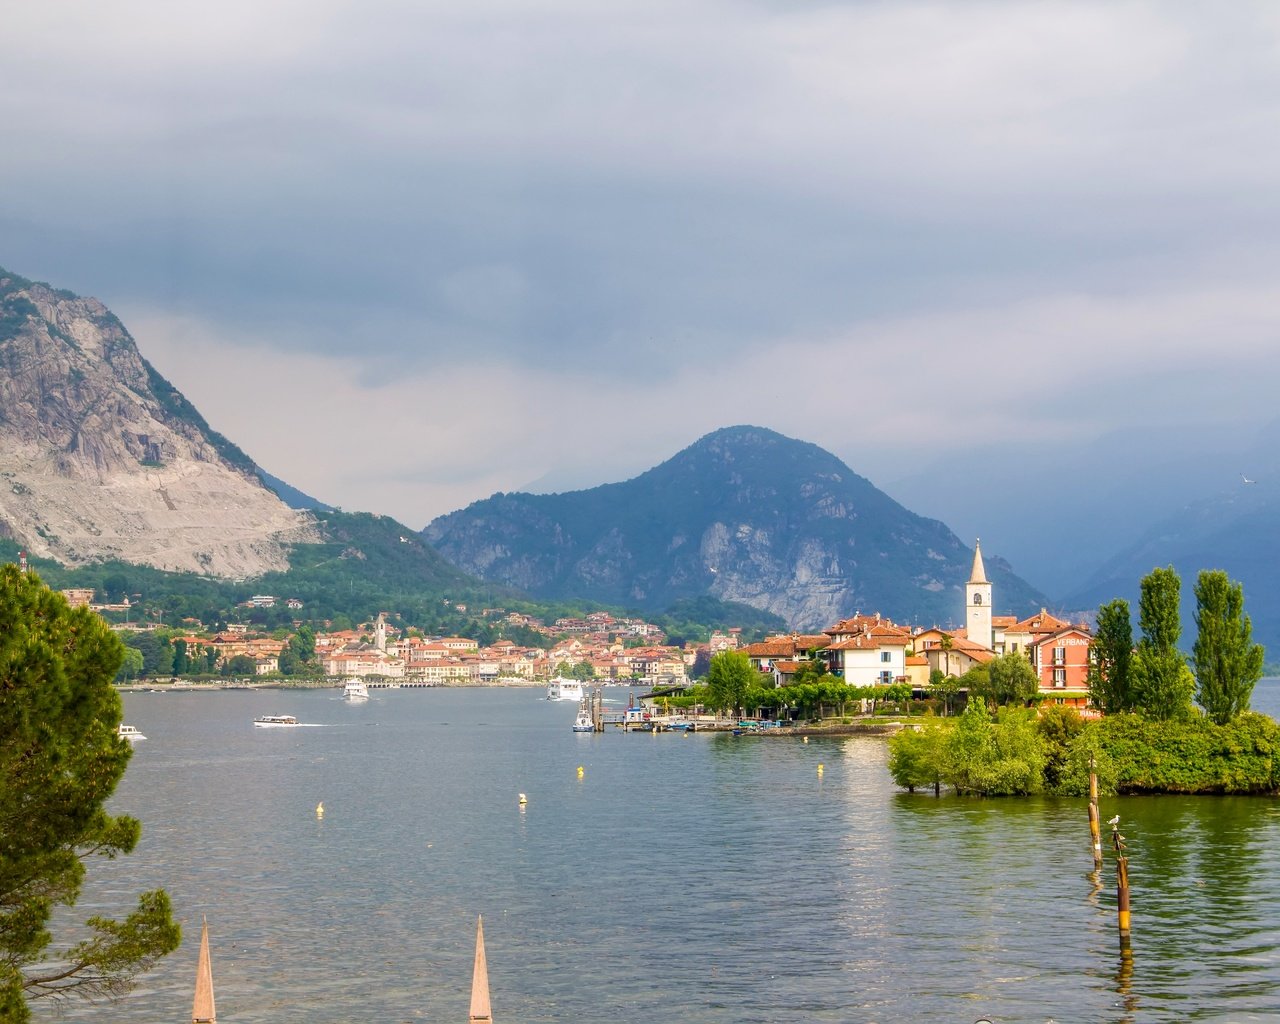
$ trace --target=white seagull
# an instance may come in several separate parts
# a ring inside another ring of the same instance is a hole
[[[1117,815],[1108,821],[1108,824],[1114,827],[1118,825],[1120,821],[1120,817],[1121,816]]]
[[[1256,483],[1256,480],[1247,477],[1243,472],[1241,475],[1243,483],[1247,485]]]

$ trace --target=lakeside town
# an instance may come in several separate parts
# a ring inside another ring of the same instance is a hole
[[[851,615],[815,633],[780,633],[756,642],[743,642],[740,627],[712,632],[707,642],[671,645],[659,627],[640,618],[617,617],[603,610],[546,623],[533,616],[498,608],[483,609],[481,618],[548,638],[545,645],[524,645],[503,638],[486,645],[466,636],[430,636],[392,624],[385,613],[352,628],[310,633],[303,656],[327,679],[356,679],[405,687],[537,684],[562,675],[602,682],[627,682],[659,688],[682,687],[705,675],[712,657],[725,651],[741,651],[757,671],[783,687],[812,662],[850,686],[866,687],[908,684],[915,693],[927,694],[936,678],[956,679],[1006,653],[1023,653],[1035,671],[1041,701],[1086,711],[1092,634],[1087,623],[1066,621],[1043,608],[1028,617],[994,614],[993,590],[978,543],[965,590],[964,627],[906,627],[879,613]],[[262,683],[283,679],[282,662],[297,645],[299,632],[260,634],[244,623],[228,623],[221,631],[204,631],[195,622],[167,637],[175,652],[174,679],[181,672],[250,676]],[[90,589],[63,590],[69,602],[103,612],[128,610],[128,605],[95,605]],[[123,623],[113,627],[126,634],[156,631],[156,624]],[[255,595],[245,605],[249,608],[273,607],[279,599],[272,595]],[[301,611],[301,601],[284,599],[287,609]]]

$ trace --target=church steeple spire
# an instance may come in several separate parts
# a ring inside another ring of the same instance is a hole
[[[985,568],[981,553],[980,540],[975,540],[975,546],[974,555],[969,583],[972,584],[985,584],[989,582],[985,574]]]

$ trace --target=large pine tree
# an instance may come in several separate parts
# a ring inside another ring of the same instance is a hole
[[[48,926],[55,907],[75,905],[85,873],[85,859],[93,855],[114,856],[132,851],[141,829],[135,818],[108,815],[103,808],[125,770],[130,754],[129,744],[117,736],[122,703],[110,684],[122,661],[123,646],[100,618],[86,608],[72,609],[34,576],[7,565],[0,567],[0,1021],[21,1022],[29,1019],[28,1000],[77,994],[93,997],[112,996],[126,991],[134,977],[179,945],[180,932],[163,889],[141,894],[136,909],[120,922],[96,916],[88,920],[89,937],[69,947],[55,947]]]

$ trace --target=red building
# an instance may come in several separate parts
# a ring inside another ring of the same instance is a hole
[[[1053,631],[1036,634],[1027,647],[1027,653],[1039,680],[1039,692],[1046,706],[1055,704],[1084,709],[1088,704],[1088,674],[1092,636],[1086,627],[1079,625],[1066,625]]]

